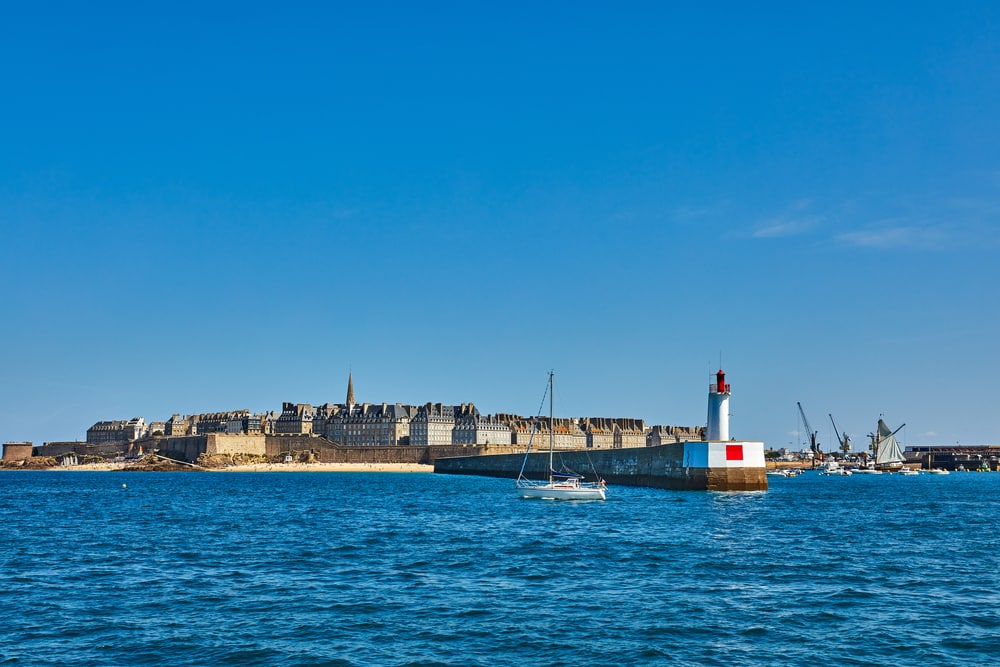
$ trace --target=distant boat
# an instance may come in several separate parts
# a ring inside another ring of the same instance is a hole
[[[802,474],[802,470],[798,469],[774,469],[776,470],[771,470],[766,473],[767,476],[792,477],[795,477]]]
[[[895,435],[906,424],[902,425],[894,431],[887,426],[881,417],[878,422],[876,434],[868,434],[872,441],[872,448],[875,454],[875,470],[895,472],[901,469],[905,460],[901,447]]]
[[[906,476],[915,476],[919,475],[918,471],[912,468],[904,467],[900,470],[900,474]]]
[[[562,500],[606,500],[606,486],[602,478],[595,482],[583,482],[583,475],[570,471],[556,471],[553,466],[554,434],[553,399],[554,373],[550,371],[548,391],[550,400],[549,433],[549,447],[548,476],[547,481],[527,479],[524,475],[524,470],[530,451],[530,441],[516,485],[516,490],[521,498],[532,498]]]
[[[951,473],[948,470],[940,468],[933,468],[926,471],[930,474],[941,475],[947,475]]]
[[[822,466],[819,474],[831,476],[849,476],[852,474],[851,470],[841,467],[837,461],[831,459]]]

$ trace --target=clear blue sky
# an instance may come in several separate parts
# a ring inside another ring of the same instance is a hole
[[[0,7],[0,440],[79,440],[96,420],[242,409],[279,410],[282,402],[343,402],[351,369],[359,402],[475,402],[483,412],[536,412],[550,367],[556,371],[557,415],[643,418],[650,424],[704,424],[708,384],[721,359],[733,386],[731,434],[777,447],[799,442],[798,400],[827,450],[833,443],[828,412],[860,447],[881,413],[906,443],[1000,443],[996,405],[1000,224],[1000,3],[742,3],[85,3],[9,2]]]

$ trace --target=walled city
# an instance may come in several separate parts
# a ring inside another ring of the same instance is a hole
[[[472,402],[453,405],[430,403],[419,405],[355,402],[353,377],[349,375],[346,402],[319,405],[285,402],[280,412],[258,413],[243,410],[186,415],[175,414],[165,421],[146,422],[143,417],[99,421],[87,430],[85,442],[32,444],[28,443],[4,443],[4,460],[34,455],[74,459],[81,455],[132,456],[152,448],[192,461],[202,454],[243,453],[264,455],[297,450],[341,450],[340,458],[346,458],[345,449],[370,451],[398,448],[397,459],[428,458],[418,450],[462,448],[499,451],[523,451],[528,448],[548,447],[550,424],[548,418],[527,417],[506,413],[483,415]],[[704,426],[647,426],[643,419],[625,418],[586,417],[582,418],[555,418],[552,422],[552,447],[562,450],[629,448],[703,439]]]

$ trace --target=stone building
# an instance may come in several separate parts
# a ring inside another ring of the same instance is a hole
[[[494,415],[484,416],[475,408],[473,403],[461,405],[456,415],[452,438],[452,444],[459,445],[510,445],[512,439],[511,428]]]
[[[614,420],[616,428],[615,435],[615,448],[629,448],[646,446],[647,440],[647,436],[650,430],[642,419],[626,418],[619,418]]]
[[[453,432],[455,425],[455,418],[456,406],[444,405],[440,403],[429,403],[418,407],[410,423],[410,444],[415,446],[448,445],[453,444]]]
[[[274,411],[270,411],[261,415],[261,425],[262,433],[269,435],[275,435],[275,425],[281,413]]]
[[[530,444],[534,447],[540,440],[539,429],[542,418],[527,418],[517,415],[506,413],[497,413],[496,418],[499,422],[507,426],[511,434],[511,444],[520,447],[526,447]],[[544,419],[547,425],[547,418]]]
[[[133,441],[146,436],[146,425],[143,417],[136,417],[129,420],[111,420],[98,422],[87,430],[86,442],[90,444],[121,443]]]
[[[282,412],[274,423],[273,434],[313,434],[312,424],[315,414],[315,410],[310,404],[300,404],[284,402]]]
[[[174,437],[191,435],[192,422],[187,416],[183,417],[178,414],[173,414],[171,418],[165,422],[164,435]]]
[[[562,450],[585,449],[587,446],[587,440],[586,435],[580,426],[579,420],[570,418],[555,418],[553,421],[553,448]],[[548,435],[546,431],[549,425],[548,420],[542,420],[541,425],[543,428],[542,435],[544,439],[543,442],[547,442]]]
[[[400,404],[377,404],[363,403],[347,405],[325,405],[317,408],[314,426],[314,431],[332,441],[345,446],[396,446],[410,444],[411,421],[412,407]]]
[[[201,414],[192,416],[190,420],[194,425],[194,430],[200,435],[211,433],[247,434],[253,435],[262,433],[262,416],[253,414],[248,410],[233,411]]]
[[[687,426],[678,426],[658,425],[650,428],[646,438],[646,446],[653,446],[688,441],[696,442],[704,440],[705,432],[705,426],[699,426],[695,427]]]
[[[612,420],[604,418],[585,418],[580,420],[582,430],[584,431],[586,439],[586,445],[588,449],[610,449],[616,447],[616,428]]]

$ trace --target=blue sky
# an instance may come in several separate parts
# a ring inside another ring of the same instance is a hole
[[[96,420],[242,409],[279,410],[282,402],[342,402],[349,370],[360,401],[475,403],[485,412],[536,412],[550,367],[556,371],[556,412],[565,416],[639,417],[652,424],[704,424],[708,383],[721,361],[733,385],[731,433],[778,447],[799,443],[798,400],[827,450],[833,445],[829,412],[860,447],[881,413],[907,444],[1000,442],[991,382],[1000,374],[997,255],[1000,245],[1000,6],[995,3],[757,3],[423,3],[6,3],[0,10],[0,313],[0,440],[79,440]]]

